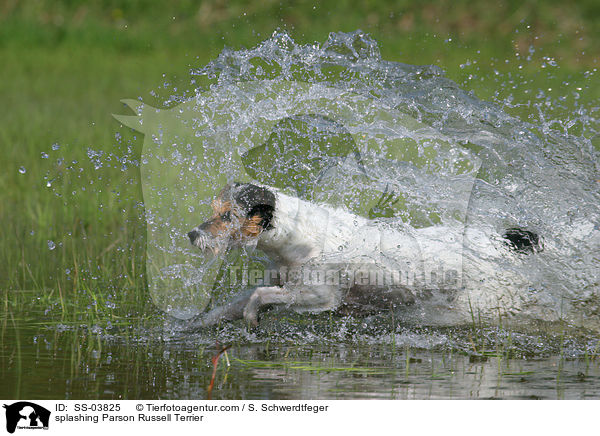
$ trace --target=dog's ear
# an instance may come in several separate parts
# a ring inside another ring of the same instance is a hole
[[[271,224],[275,207],[275,195],[267,188],[251,184],[234,184],[234,199],[238,206],[241,207],[245,214],[247,219],[251,219],[256,224],[266,230],[272,228]]]

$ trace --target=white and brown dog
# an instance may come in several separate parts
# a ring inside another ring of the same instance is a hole
[[[230,247],[253,244],[267,255],[279,271],[296,271],[295,274],[280,274],[279,283],[249,288],[225,305],[215,308],[200,316],[194,324],[200,326],[212,325],[224,320],[245,319],[249,324],[257,325],[259,312],[264,306],[281,305],[298,312],[315,312],[345,308],[351,310],[396,309],[412,306],[426,296],[466,306],[471,304],[472,298],[460,296],[463,247],[463,229],[454,230],[443,226],[435,226],[419,229],[379,220],[370,220],[341,209],[311,203],[285,194],[274,188],[249,184],[234,183],[226,186],[212,203],[214,213],[211,218],[188,233],[191,243],[202,250],[221,251]],[[520,229],[508,229],[504,235],[495,238],[488,232],[472,232],[468,237],[484,254],[485,264],[477,274],[495,275],[492,262],[509,254],[533,252],[540,249],[539,239],[534,233]]]

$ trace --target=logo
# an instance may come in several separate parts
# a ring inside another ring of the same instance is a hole
[[[51,412],[45,408],[31,402],[21,401],[23,402],[17,402],[10,405],[2,405],[6,410],[6,428],[9,433],[14,433],[16,428],[23,429],[48,429],[50,416]]]

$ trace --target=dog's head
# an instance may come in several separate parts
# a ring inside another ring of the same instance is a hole
[[[216,253],[225,248],[242,245],[255,242],[262,232],[272,228],[272,220],[275,207],[275,195],[269,189],[251,184],[233,183],[224,187],[212,203],[213,214],[211,218],[198,226],[188,233],[191,243],[202,250],[208,249]]]

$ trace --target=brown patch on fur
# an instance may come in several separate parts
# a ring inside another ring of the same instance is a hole
[[[258,237],[263,229],[261,225],[262,217],[256,215],[244,220],[241,228],[241,232],[243,236],[250,237]]]
[[[214,215],[215,217],[223,214],[227,212],[232,212],[232,203],[229,201],[223,201],[219,198],[217,198],[211,203],[211,207],[213,208]]]
[[[208,232],[214,237],[222,237],[227,235],[228,230],[232,230],[230,223],[223,221],[220,217],[216,217],[202,224],[203,229]]]
[[[261,225],[261,217],[257,215],[250,218],[246,218],[238,215],[239,212],[230,201],[224,201],[218,197],[212,202],[213,216],[201,226],[214,237],[232,237],[236,239],[259,236],[263,229]],[[230,220],[223,220],[222,216],[228,212],[232,215]]]

